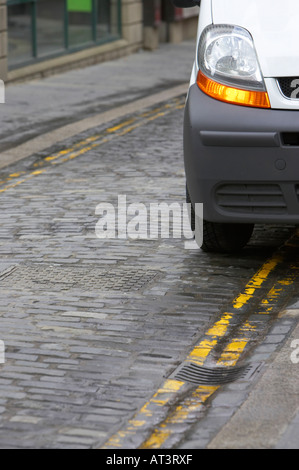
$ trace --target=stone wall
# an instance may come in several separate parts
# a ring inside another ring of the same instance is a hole
[[[122,0],[122,36],[128,43],[131,47],[132,51],[137,50],[142,47],[143,37],[143,4],[142,0]]]

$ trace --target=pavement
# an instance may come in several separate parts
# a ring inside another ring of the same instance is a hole
[[[178,45],[164,44],[155,52],[142,51],[126,58],[31,82],[8,86],[0,120],[0,192],[3,203],[0,217],[1,337],[6,347],[6,362],[0,369],[0,448],[100,448],[116,442],[113,438],[147,402],[152,409],[144,418],[146,430],[140,424],[137,433],[127,433],[122,448],[138,448],[142,434],[158,425],[173,406],[159,407],[152,399],[166,377],[185,360],[187,352],[194,347],[225,310],[274,250],[285,243],[293,229],[259,228],[248,250],[238,257],[214,256],[186,250],[180,240],[115,240],[105,243],[96,238],[94,230],[99,218],[96,213],[98,203],[117,203],[117,194],[126,195],[128,203],[138,201],[148,204],[153,201],[182,202],[185,190],[181,134],[184,102],[195,51],[195,43],[188,41]],[[298,317],[298,282],[286,282],[284,267],[293,272],[296,267],[286,264],[260,291],[260,296],[249,310],[232,317],[232,334],[251,325],[252,341],[248,342],[245,359],[264,365],[257,379],[230,384],[220,390],[205,409],[192,410],[184,421],[173,422],[172,437],[163,445],[175,448],[298,448],[299,413],[297,344],[299,340]],[[274,321],[267,315],[256,315],[254,309],[260,306],[270,287],[283,281],[286,287],[278,301],[273,302]],[[292,251],[291,259],[295,265],[297,251]]]

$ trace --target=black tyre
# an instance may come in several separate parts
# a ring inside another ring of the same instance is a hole
[[[231,224],[210,222],[203,219],[203,242],[201,246],[201,249],[206,252],[227,253],[231,253],[242,250],[250,240],[254,228],[254,224]],[[187,203],[191,203],[191,213],[190,217],[191,229],[195,231],[195,214],[189,194],[188,190],[187,188],[186,195]]]
[[[206,252],[231,253],[238,251],[245,247],[251,237],[254,228],[254,224],[235,224],[215,223],[204,220],[203,223],[203,239],[202,250]]]

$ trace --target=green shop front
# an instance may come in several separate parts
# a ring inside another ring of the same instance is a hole
[[[69,53],[117,40],[121,37],[121,0],[7,0],[8,33],[8,70],[12,70]]]

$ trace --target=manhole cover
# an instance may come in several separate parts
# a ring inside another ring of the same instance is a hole
[[[148,271],[143,269],[125,267],[109,268],[83,267],[74,266],[70,267],[47,265],[19,265],[7,270],[0,275],[0,286],[12,289],[18,289],[67,290],[75,288],[82,289],[106,291],[117,291],[128,292],[141,290],[157,279],[160,272],[152,270]]]
[[[184,382],[197,385],[224,385],[239,380],[252,380],[256,373],[260,372],[262,365],[262,363],[247,364],[247,365],[236,367],[216,367],[212,368],[200,366],[194,363],[189,362],[183,364],[171,374],[170,378]]]

